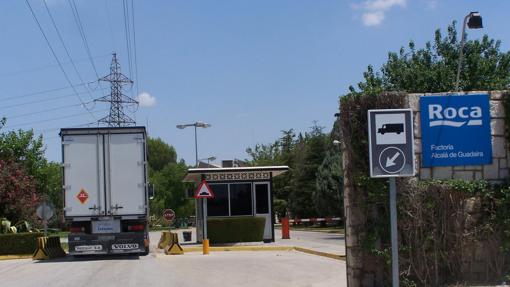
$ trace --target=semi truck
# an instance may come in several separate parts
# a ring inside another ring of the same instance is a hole
[[[61,129],[63,183],[64,203],[64,217],[70,232],[68,236],[69,254],[74,255],[113,254],[136,254],[147,255],[149,251],[148,223],[149,215],[149,196],[153,189],[148,185],[147,168],[147,136],[145,127],[100,127],[96,128],[67,128]]]

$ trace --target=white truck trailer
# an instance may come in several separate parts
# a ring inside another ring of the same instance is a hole
[[[145,127],[126,127],[112,128],[77,128],[61,129],[64,203],[64,217],[69,226],[69,254],[74,255],[107,254],[122,254],[127,253],[148,254],[149,250],[148,222],[149,214],[149,186],[147,178],[147,150],[146,143],[147,139]]]

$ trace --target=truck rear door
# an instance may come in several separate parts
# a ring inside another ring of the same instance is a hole
[[[103,175],[104,168],[103,153],[103,141],[101,136],[97,135],[66,135],[62,137],[63,153],[64,182],[65,198],[65,216],[90,216],[105,215],[105,210],[104,184]]]
[[[145,137],[143,133],[118,134],[108,134],[107,157],[109,177],[107,175],[109,191],[108,194],[109,210],[112,215],[140,215],[146,213],[146,203],[145,155]]]

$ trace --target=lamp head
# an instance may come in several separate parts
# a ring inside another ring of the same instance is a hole
[[[207,128],[211,126],[210,124],[202,122],[196,122],[195,125],[197,127],[203,128]]]
[[[469,15],[468,21],[467,24],[468,28],[473,29],[478,29],[483,28],[482,19],[482,18],[479,12],[471,12]]]

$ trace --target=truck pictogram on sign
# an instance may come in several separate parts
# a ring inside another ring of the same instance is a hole
[[[89,197],[88,193],[82,188],[79,193],[78,193],[76,197],[81,203],[81,204],[85,204]]]

